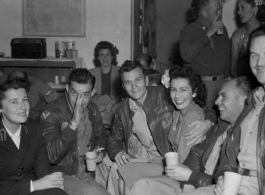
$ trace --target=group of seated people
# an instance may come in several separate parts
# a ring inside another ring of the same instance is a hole
[[[168,66],[153,59],[149,55],[141,54],[134,61],[126,60],[121,67],[117,66],[117,57],[119,50],[110,42],[102,41],[97,44],[94,50],[94,63],[96,68],[91,69],[79,68],[71,71],[66,86],[66,92],[60,95],[44,82],[29,76],[24,72],[16,70],[5,76],[0,73],[0,194],[15,195],[62,195],[66,194],[73,195],[161,195],[223,195],[225,190],[224,181],[224,172],[233,172],[242,175],[242,180],[237,193],[241,195],[254,195],[265,194],[265,133],[264,129],[265,79],[265,26],[261,25],[251,32],[246,27],[241,29],[241,39],[250,34],[239,47],[249,45],[249,68],[256,81],[253,91],[253,77],[243,76],[246,72],[235,65],[238,60],[231,60],[235,78],[209,77],[196,63],[207,56],[204,51],[197,55],[193,54],[198,46],[191,48],[187,46],[191,44],[189,36],[199,36],[195,32],[204,16],[203,11],[198,20],[182,32],[183,41],[181,45],[184,60],[192,56],[197,59],[182,66]],[[207,41],[209,51],[218,48],[221,44],[214,45],[215,33],[222,23],[214,20],[211,29],[198,28],[203,32],[207,30],[209,37],[196,40],[202,44]],[[94,172],[87,169],[85,153],[97,150],[96,167]],[[258,12],[253,4],[254,0],[238,0],[239,14],[244,14],[243,7],[254,10],[253,14]],[[165,154],[173,151],[178,153],[178,165],[166,165]],[[220,114],[216,115],[209,107],[209,97],[211,97]],[[255,14],[254,20],[242,20],[248,24],[257,24],[258,20]],[[200,3],[200,7],[206,6],[201,2],[215,6],[213,2],[192,0]],[[209,87],[213,82],[212,78],[218,79],[218,86]],[[214,98],[213,92],[218,91],[218,97]],[[238,33],[234,34],[232,40],[238,38]],[[226,56],[227,51],[217,50]],[[226,62],[219,60],[219,65]],[[241,54],[231,56],[238,58]],[[213,10],[203,10],[207,13]],[[207,71],[214,71],[206,67]]]
[[[86,194],[136,195],[140,194],[155,195],[163,194],[167,195],[186,194],[213,194],[222,195],[224,190],[223,178],[224,172],[233,172],[244,175],[237,194],[265,194],[264,172],[265,168],[264,124],[263,119],[265,74],[264,76],[265,56],[265,27],[260,27],[253,32],[250,37],[250,68],[261,85],[252,92],[250,80],[243,76],[225,81],[220,89],[218,97],[215,102],[219,110],[219,121],[214,125],[203,108],[206,106],[207,91],[200,76],[190,67],[173,66],[169,71],[168,78],[164,77],[163,82],[169,84],[164,86],[148,86],[148,80],[143,66],[137,61],[125,61],[117,72],[127,96],[118,103],[114,113],[115,117],[109,134],[105,127],[99,108],[93,101],[93,97],[97,95],[96,86],[96,78],[85,68],[74,69],[71,73],[66,88],[66,92],[44,106],[39,117],[29,121],[31,103],[29,94],[32,82],[24,75],[20,75],[20,71],[10,74],[0,87],[0,111],[1,115],[0,128],[0,194],[67,194],[71,195]],[[96,158],[97,165],[94,176],[86,169],[85,152],[100,149]],[[166,166],[164,156],[169,151],[174,151],[178,153],[178,165]]]

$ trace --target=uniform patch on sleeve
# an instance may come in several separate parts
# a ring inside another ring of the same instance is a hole
[[[48,111],[44,111],[41,116],[42,119],[46,119],[50,114],[50,112]]]
[[[62,131],[63,130],[67,127],[69,123],[67,122],[63,122],[61,126]]]
[[[51,94],[52,90],[48,91],[45,95],[45,96],[49,96]]]

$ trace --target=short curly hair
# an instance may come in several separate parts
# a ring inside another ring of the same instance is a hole
[[[75,69],[70,73],[69,78],[68,84],[70,85],[72,81],[76,82],[80,84],[85,84],[90,83],[92,87],[92,89],[94,89],[95,81],[95,76],[94,76],[85,68],[79,68]]]
[[[2,108],[2,100],[6,98],[5,93],[6,92],[9,90],[14,89],[19,89],[23,88],[28,93],[30,89],[30,85],[28,81],[22,78],[16,77],[15,78],[7,79],[4,83],[0,85],[0,108]]]
[[[102,41],[98,43],[94,49],[94,57],[93,62],[95,66],[96,67],[100,67],[101,65],[100,61],[98,59],[99,55],[99,51],[102,49],[109,49],[113,57],[111,64],[116,66],[118,64],[117,60],[117,56],[119,53],[119,51],[116,46],[115,46],[111,43],[107,41]]]
[[[184,66],[185,67],[175,66],[174,67],[170,69],[169,74],[170,80],[170,84],[173,79],[184,78],[188,80],[191,86],[193,94],[194,93],[196,93],[196,95],[193,99],[197,105],[198,104],[200,107],[204,108],[206,104],[207,96],[207,91],[206,87],[201,78],[201,76],[194,71],[193,68]]]

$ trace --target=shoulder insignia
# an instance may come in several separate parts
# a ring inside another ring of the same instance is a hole
[[[50,91],[49,91],[44,95],[46,96],[50,95],[52,91],[51,89]]]
[[[42,114],[42,118],[45,119],[50,115],[50,112],[48,111],[44,111]]]
[[[6,131],[3,127],[0,131],[0,141],[6,141]]]

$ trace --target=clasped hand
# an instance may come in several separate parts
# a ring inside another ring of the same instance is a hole
[[[64,182],[63,173],[61,172],[55,172],[55,173],[48,175],[47,175],[42,178],[32,182],[34,190],[36,191],[41,190],[52,188],[60,188],[62,187]]]
[[[130,162],[130,158],[131,159],[129,155],[124,151],[120,151],[115,157],[115,162],[116,162],[118,166],[122,166]]]
[[[166,166],[165,169],[166,175],[172,179],[179,181],[188,181],[190,176],[192,172],[189,168],[183,165],[179,166],[180,165],[174,165],[172,166]]]

